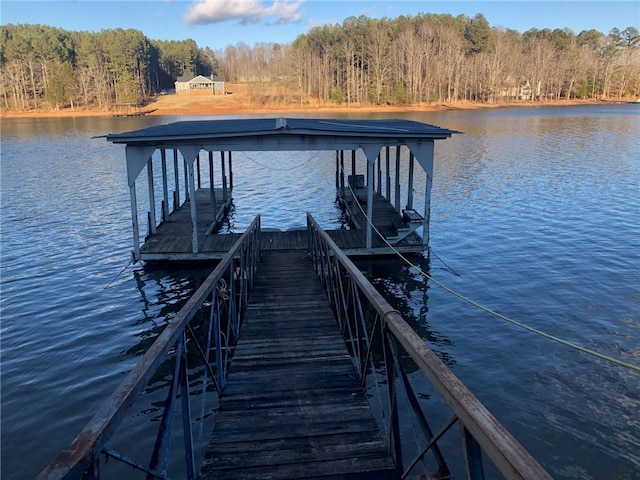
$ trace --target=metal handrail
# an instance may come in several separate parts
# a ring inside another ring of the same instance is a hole
[[[311,216],[307,214],[310,255],[352,354],[356,368],[364,385],[373,370],[373,344],[382,341],[382,346],[387,387],[385,428],[389,435],[388,446],[398,465],[402,466],[402,446],[399,421],[397,391],[399,386],[403,387],[416,417],[416,423],[423,427],[427,443],[407,468],[401,478],[405,478],[428,450],[433,453],[438,466],[439,479],[449,477],[449,470],[438,447],[439,438],[456,423],[460,424],[467,476],[471,479],[484,478],[481,452],[485,452],[500,473],[507,479],[543,480],[552,478],[545,470],[496,419],[436,355],[402,317],[383,297]],[[420,407],[396,352],[399,346],[407,353],[452,411],[452,417],[437,434],[433,434]],[[372,314],[367,318],[366,312],[372,310]]]
[[[225,382],[228,366],[239,331],[249,292],[253,282],[260,254],[260,215],[251,224],[203,283],[169,323],[123,381],[75,439],[69,449],[60,452],[54,460],[38,475],[38,479],[64,479],[99,478],[99,459],[101,454],[122,462],[147,473],[148,478],[166,478],[174,406],[181,403],[185,443],[187,478],[195,478],[197,474],[194,456],[189,387],[191,365],[187,366],[187,351],[189,347],[198,353],[203,365],[204,380],[210,376],[219,395]],[[175,357],[174,377],[170,384],[154,448],[149,465],[142,465],[107,447],[114,432],[139,397],[160,365],[171,356]],[[194,318],[202,318],[202,312],[207,313],[208,323],[201,329],[207,332],[205,348],[200,344],[193,327]],[[210,351],[214,351],[214,358],[210,358]],[[210,365],[215,363],[215,373]],[[206,392],[206,385],[201,389]]]

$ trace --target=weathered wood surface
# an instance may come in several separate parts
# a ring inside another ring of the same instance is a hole
[[[213,433],[200,473],[200,479],[332,479],[397,478],[397,473],[380,434],[323,291],[305,252],[273,252],[263,254],[227,382],[223,394]]]
[[[189,202],[184,203],[181,208],[173,212],[165,222],[158,226],[156,234],[147,238],[141,249],[141,260],[220,260],[242,233],[206,234],[212,222],[212,209],[208,189],[201,189],[196,192],[196,212],[198,235],[198,254],[192,253],[192,229]],[[364,229],[327,231],[337,245],[349,255],[369,255],[393,253],[375,233],[374,233],[372,250],[366,249],[366,234]],[[262,232],[261,250],[275,250],[308,249],[307,234],[305,229],[280,232]],[[374,197],[374,222],[383,234],[391,235],[390,228],[393,217],[397,220],[399,216],[385,198],[376,193]],[[421,238],[415,234],[398,244],[398,249],[403,253],[419,252],[422,248]],[[365,218],[361,213],[358,220],[364,228]],[[357,206],[351,204],[351,208],[357,210]],[[220,202],[215,208],[220,209]]]
[[[395,211],[395,207],[382,195],[374,191],[373,196],[373,223],[381,234],[386,238],[394,238],[398,233],[397,228],[406,228],[399,213]],[[368,193],[366,188],[357,188],[355,191],[357,198],[356,200],[348,190],[345,194],[342,200],[352,220],[361,227],[363,232],[366,226],[367,220],[364,212],[367,212],[367,206],[366,202]],[[412,233],[396,245],[401,248],[405,246],[421,245],[422,240],[417,234]],[[379,236],[374,234],[372,243],[374,248],[384,247],[385,243]]]
[[[190,200],[183,203],[181,207],[171,213],[168,218],[157,227],[157,233],[147,238],[141,249],[141,254],[192,252],[192,229]],[[205,235],[215,220],[219,211],[226,204],[223,200],[222,189],[216,188],[216,204],[212,206],[210,190],[206,187],[195,191],[196,216],[198,236],[198,250],[205,250],[212,247],[208,244],[214,235]],[[215,248],[228,250],[237,238],[222,238],[215,242]]]

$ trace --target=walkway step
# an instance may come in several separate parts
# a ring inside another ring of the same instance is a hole
[[[215,426],[200,472],[200,479],[374,479],[396,478],[397,474],[359,382],[332,312],[306,253],[299,251],[272,251],[263,253],[218,413]]]

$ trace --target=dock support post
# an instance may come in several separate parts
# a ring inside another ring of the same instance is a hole
[[[134,247],[133,252],[134,261],[140,260],[140,242],[137,201],[136,188],[135,184],[137,177],[141,174],[144,167],[151,159],[155,147],[140,147],[126,146],[127,173],[128,183],[130,190],[130,200],[132,216],[133,236]]]
[[[199,152],[196,158],[196,163],[197,183],[197,188],[200,189],[201,187],[201,177],[200,158],[200,154]]]
[[[366,243],[366,248],[371,250],[372,246],[372,240],[373,208],[373,184],[372,182],[368,184],[367,197],[367,214],[368,222],[367,220]],[[367,160],[367,167],[368,179],[373,175],[374,165],[374,160],[371,161]]]
[[[209,173],[210,191],[211,211],[212,217],[212,221],[215,221],[217,212],[216,211],[217,206],[216,205],[216,199],[214,179],[213,153],[212,151],[211,151],[208,152],[209,168]]]
[[[385,185],[386,199],[390,202],[391,196],[391,192],[390,161],[390,147],[386,145],[385,150],[385,160],[386,172]]]
[[[189,177],[189,173],[188,175],[189,170],[187,162],[187,160],[183,152],[184,175],[185,189],[185,202],[190,200]]]
[[[373,230],[372,226],[373,222],[373,204],[374,182],[374,178],[373,178],[376,159],[379,158],[380,154],[381,146],[377,145],[366,145],[362,147],[367,160],[367,177],[368,181],[367,188],[367,215],[366,238],[366,249],[372,249],[372,238]]]
[[[149,197],[149,231],[151,235],[156,234],[156,222],[155,199],[154,183],[153,170],[153,164],[152,157],[149,157],[147,164],[148,183]]]
[[[352,174],[352,178],[356,179],[355,178],[357,169],[356,166],[356,151],[354,150],[352,150],[351,167]]]
[[[163,147],[160,151],[161,151],[161,160],[162,174],[163,192],[162,215],[162,220],[165,221],[167,220],[169,215],[168,208],[168,189],[167,170],[166,155],[166,151]]]
[[[344,198],[345,192],[345,185],[344,164],[344,150],[340,150],[340,179],[341,197]]]
[[[223,195],[223,199],[225,202],[228,198],[227,193],[227,179],[226,175],[225,158],[225,152],[221,150],[221,171]]]
[[[336,166],[335,175],[335,182],[336,192],[340,192],[340,151],[336,149],[335,154],[335,162]]]
[[[195,183],[195,173],[194,171],[196,160],[199,155],[200,147],[194,146],[184,146],[180,148],[182,155],[185,160],[185,166],[187,171],[185,180],[188,186],[188,193],[190,200],[190,208],[192,227],[192,253],[198,253],[199,249],[198,244],[197,219],[196,208]]]
[[[133,257],[134,261],[138,261],[140,258],[140,244],[139,227],[137,211],[137,200],[135,182],[130,186],[130,201],[132,213],[133,240]]]
[[[232,151],[228,151],[229,175],[229,189],[232,193],[233,189],[233,179],[232,160]]]
[[[174,211],[178,209],[180,205],[180,192],[179,179],[178,156],[178,150],[174,148],[173,153],[174,175]]]
[[[377,157],[377,193],[382,196],[382,173],[381,158],[381,154],[379,153]]]
[[[411,151],[409,158],[408,184],[407,203],[407,209],[413,209],[413,199],[414,167],[414,155]]]
[[[192,253],[198,253],[198,242],[197,223],[196,206],[195,193],[195,189],[194,168],[192,163],[187,163],[188,176],[190,195],[191,200],[190,203],[191,218],[192,224]]]
[[[396,212],[400,213],[400,198],[401,194],[400,189],[400,159],[401,147],[397,145],[396,149],[395,166],[395,208]]]
[[[422,237],[423,241],[423,245],[428,245],[429,239],[430,213],[430,203],[432,187],[434,160],[434,141],[432,140],[411,145],[410,148],[415,154],[417,160],[425,172],[426,181],[425,190],[423,225],[423,233]]]

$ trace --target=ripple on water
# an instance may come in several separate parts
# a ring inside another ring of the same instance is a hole
[[[170,119],[142,118],[3,122],[2,167],[2,407],[2,477],[32,477],[72,440],[205,276],[207,271],[177,267],[170,269],[129,266],[131,220],[123,148],[90,137],[108,132],[130,130]],[[593,349],[637,364],[640,360],[640,230],[638,118],[636,109],[569,109],[498,110],[489,112],[406,113],[405,117],[465,132],[437,145],[432,200],[430,247],[446,264],[433,257],[421,266],[452,288],[500,313]],[[555,478],[614,479],[640,478],[639,392],[637,375],[553,343],[503,322],[456,299],[394,260],[362,267],[435,351]],[[300,152],[271,156],[234,152],[234,213],[231,230],[242,232],[257,213],[263,213],[263,226],[285,229],[304,225],[308,210],[325,226],[339,225],[339,213],[335,207],[335,155],[314,153],[302,162]],[[145,404],[149,411],[134,413],[122,442],[136,446],[154,417],[152,396]],[[424,177],[416,172],[416,199],[423,198]],[[427,399],[432,388],[420,388]]]

